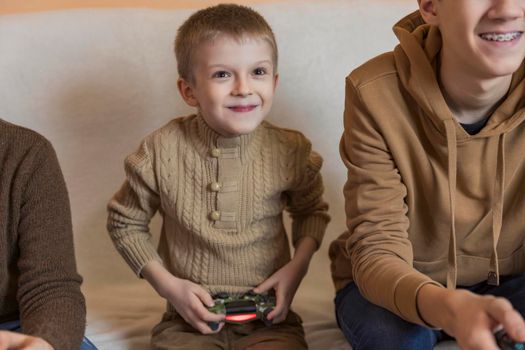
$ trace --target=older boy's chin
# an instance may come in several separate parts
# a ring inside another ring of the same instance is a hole
[[[493,77],[502,77],[514,74],[520,67],[524,62],[525,58],[525,54],[522,56],[514,58],[506,57],[502,57],[498,59],[489,61],[485,65],[485,70],[488,76]]]

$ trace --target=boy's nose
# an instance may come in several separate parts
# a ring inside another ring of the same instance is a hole
[[[240,78],[236,80],[236,82],[234,88],[232,92],[232,95],[237,96],[247,96],[252,94],[252,91],[250,85],[247,80],[248,79]]]
[[[523,0],[496,0],[493,5],[488,14],[488,17],[492,19],[503,20],[513,20],[519,18],[523,18],[525,15],[525,8]]]

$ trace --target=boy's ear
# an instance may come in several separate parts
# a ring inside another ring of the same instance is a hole
[[[273,91],[275,92],[276,89],[279,82],[279,74],[275,74],[274,78],[274,82]]]
[[[183,99],[189,106],[194,107],[198,107],[198,102],[194,94],[194,90],[191,84],[184,79],[180,77],[177,81],[177,86],[180,94]]]
[[[439,0],[420,0],[419,3],[419,9],[422,17],[425,21],[426,23],[437,26],[439,22],[438,17],[437,7],[436,2]]]

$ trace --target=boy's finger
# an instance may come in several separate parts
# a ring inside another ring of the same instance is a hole
[[[466,344],[469,349],[495,350],[499,349],[497,345],[494,337],[490,331],[488,333],[485,329],[484,331],[481,331],[477,332],[475,337],[473,341]]]
[[[276,300],[276,304],[274,309],[269,313],[267,318],[270,320],[272,320],[277,316],[281,314],[284,308],[284,301],[282,297],[279,293],[277,293]]]
[[[216,314],[211,312],[207,310],[206,310],[202,313],[201,318],[201,319],[207,322],[216,322],[218,323],[224,321],[225,315],[221,314]]]
[[[491,317],[498,323],[500,323],[511,338],[517,341],[525,341],[525,322],[520,314],[515,310],[510,302],[506,299],[500,298],[495,298],[489,305],[488,311]]]
[[[199,321],[204,321],[202,322],[211,321],[215,321],[216,317],[221,315],[210,312],[206,306],[200,303],[194,305],[193,310],[195,318]]]
[[[286,317],[286,312],[284,311],[274,317],[273,322],[275,324],[277,324],[283,321]]]
[[[506,313],[503,319],[502,323],[503,327],[509,336],[516,341],[521,342],[525,342],[525,323],[522,317],[515,309]]]
[[[267,319],[275,322],[276,316],[277,318],[282,310],[277,308],[274,309],[268,314]]]
[[[213,299],[208,292],[201,288],[199,288],[194,291],[194,292],[201,301],[202,303],[208,307],[212,307],[214,304]]]
[[[260,285],[253,289],[254,292],[258,294],[264,293],[266,292],[273,287],[274,283],[272,278],[270,276],[270,278],[261,283]]]

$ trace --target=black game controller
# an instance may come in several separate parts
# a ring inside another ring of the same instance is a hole
[[[276,302],[275,296],[268,294],[256,294],[250,291],[242,295],[233,297],[226,293],[219,293],[214,296],[214,306],[208,308],[209,311],[213,313],[225,315],[225,322],[232,324],[242,324],[256,320],[260,320],[268,327],[272,325],[272,321],[267,319],[268,314],[274,309]],[[208,324],[211,329],[216,330],[219,326],[219,324],[215,322],[209,322]]]
[[[501,329],[495,333],[495,337],[498,345],[500,349],[507,350],[525,350],[525,343],[521,342],[517,342],[512,339],[505,331],[506,330]]]

